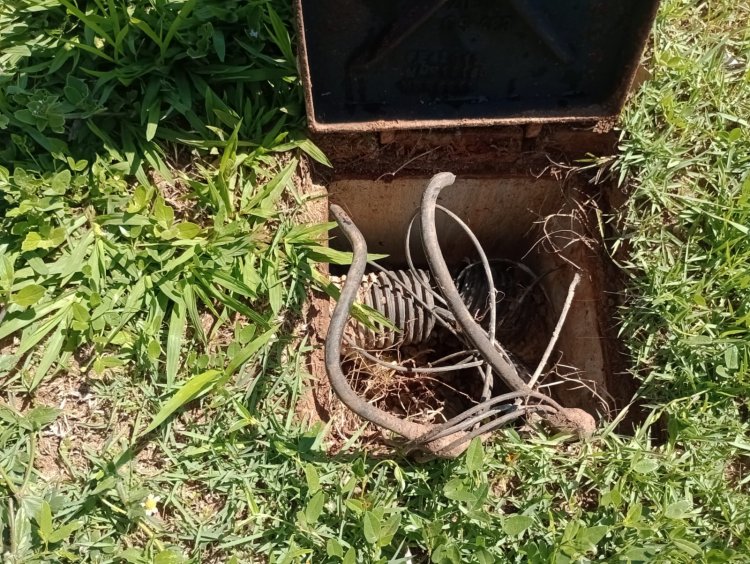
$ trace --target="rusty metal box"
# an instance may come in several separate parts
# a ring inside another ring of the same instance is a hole
[[[600,214],[617,206],[622,196],[613,183],[577,165],[581,159],[616,153],[618,135],[613,126],[631,87],[658,5],[658,0],[359,0],[297,0],[300,61],[309,124],[314,141],[333,163],[333,168],[309,166],[303,184],[311,195],[324,191],[327,197],[312,199],[318,207],[310,216],[328,220],[327,204],[336,204],[348,214],[374,253],[388,256],[379,264],[393,270],[404,270],[410,223],[432,174],[448,170],[459,176],[449,192],[441,195],[441,203],[463,220],[490,259],[514,262],[542,274],[537,278],[546,295],[539,314],[541,329],[527,319],[518,334],[524,337],[524,346],[506,345],[526,366],[536,365],[546,347],[556,313],[563,310],[577,272],[581,279],[554,354],[559,371],[550,372],[552,396],[567,407],[610,416],[629,403],[638,385],[626,375],[626,362],[613,320],[620,283],[604,245],[606,227]],[[457,269],[475,254],[475,243],[448,216],[436,221],[439,246],[449,267]],[[328,307],[321,305],[315,327],[319,337],[328,332]],[[394,387],[389,409],[404,409],[400,416],[414,415],[400,403],[400,388]],[[351,245],[335,230],[329,244],[335,249],[349,251]],[[322,357],[312,355],[309,370],[317,376],[326,373]],[[410,253],[417,268],[428,266],[416,243]],[[326,398],[333,392],[321,376],[315,398]],[[365,401],[380,402],[383,388],[376,386],[378,397],[363,395]],[[424,413],[438,414],[437,403]],[[322,403],[335,411],[337,402]]]

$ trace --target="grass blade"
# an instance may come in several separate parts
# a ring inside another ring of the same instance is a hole
[[[86,15],[71,2],[67,0],[58,0],[58,2],[64,6],[70,13],[76,17],[85,25],[95,32],[102,38],[106,40],[110,45],[114,46],[114,43],[111,37],[105,32],[103,28],[96,23],[93,18]]]
[[[68,324],[64,321],[58,325],[56,330],[47,343],[46,349],[39,364],[36,368],[34,376],[28,390],[33,391],[41,382],[58,359],[61,350],[65,340],[65,331]]]
[[[41,319],[46,315],[54,311],[67,306],[76,298],[72,293],[71,293],[53,302],[37,308],[23,312],[22,316],[16,318],[10,321],[5,321],[0,328],[0,340],[4,339],[19,330]]]
[[[292,159],[289,164],[285,167],[257,194],[249,201],[247,207],[251,210],[259,205],[262,207],[270,207],[283,190],[288,184],[292,177],[298,163],[297,159]]]
[[[31,350],[51,332],[55,329],[64,317],[70,312],[69,305],[68,308],[59,311],[39,325],[31,327],[25,331],[21,338],[21,341],[15,354],[23,355]]]
[[[296,60],[293,51],[289,34],[282,20],[270,4],[267,5],[269,19],[272,27],[272,37],[274,42],[282,53],[288,64],[293,65]]]
[[[146,435],[158,427],[172,415],[176,411],[186,404],[210,391],[222,377],[223,373],[217,370],[209,370],[191,378],[168,400],[164,403],[150,424],[139,436]]]
[[[163,44],[162,40],[159,35],[155,32],[147,22],[134,17],[130,17],[130,23],[132,24],[142,31],[146,35],[158,46],[160,50],[163,50]]]
[[[152,141],[156,134],[158,128],[159,122],[161,115],[161,108],[159,103],[155,102],[148,110],[147,124],[146,135],[146,141]]]
[[[278,330],[278,326],[274,326],[249,343],[238,353],[230,361],[226,369],[227,376],[232,374],[250,359],[257,351],[271,340]]]
[[[177,303],[173,308],[171,313],[169,329],[167,340],[166,355],[166,376],[168,388],[172,387],[177,375],[184,331],[186,322],[186,309],[184,303]]]
[[[193,329],[198,336],[201,342],[205,344],[206,342],[206,336],[202,326],[200,315],[198,311],[195,293],[192,285],[186,284],[184,288],[183,295],[185,301],[187,312],[190,317],[193,327]]]
[[[181,8],[177,15],[177,16],[170,26],[164,40],[161,45],[161,54],[164,56],[172,40],[178,31],[180,27],[192,11],[196,3],[196,0],[188,0]]]
[[[264,319],[261,315],[242,302],[229,295],[219,291],[214,288],[206,288],[213,297],[218,300],[227,307],[246,316],[254,322],[260,325],[267,325],[268,320]]]

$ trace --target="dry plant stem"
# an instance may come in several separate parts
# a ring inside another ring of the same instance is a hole
[[[372,389],[371,385],[373,381],[378,379],[370,366],[363,362],[364,357],[354,356],[357,366],[355,369],[358,374],[362,374],[366,383],[366,388],[364,392],[356,387],[355,390],[365,396],[370,397],[370,401],[379,401],[385,399],[390,391],[388,384],[384,387],[381,395],[377,398],[373,398],[367,394]],[[463,392],[456,389],[440,378],[433,377],[429,375],[416,375],[417,379],[403,378],[396,378],[389,383],[394,384],[396,388],[408,388],[408,384],[413,382],[422,383],[426,381],[434,382],[438,386],[444,387],[450,390],[455,394],[463,396],[469,401],[473,401],[473,398]],[[374,368],[381,368],[380,364],[375,363]],[[442,407],[436,410],[438,411],[442,410]],[[390,370],[390,368],[384,367]]]
[[[402,170],[407,166],[413,162],[436,151],[438,147],[435,147],[411,158],[405,162],[395,170],[391,172],[384,173],[377,178],[376,181],[379,181],[388,176],[395,178],[396,174]]]
[[[558,384],[562,385],[566,382],[577,384],[576,386],[569,388],[572,390],[585,389],[598,401],[604,412],[606,420],[611,418],[611,405],[615,405],[616,401],[613,396],[605,391],[604,392],[609,399],[609,402],[597,389],[596,384],[593,380],[587,379],[583,379],[579,377],[571,377],[581,372],[574,372],[570,374],[560,374],[559,372],[555,375],[558,380]]]
[[[533,389],[546,365],[553,350],[560,336],[562,328],[566,320],[575,295],[575,291],[581,279],[580,273],[576,272],[572,281],[569,287],[568,293],[561,313],[551,338],[543,355],[535,371],[531,377],[528,383],[529,388]]]

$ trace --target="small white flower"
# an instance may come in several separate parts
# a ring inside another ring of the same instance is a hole
[[[157,505],[161,498],[152,494],[148,494],[147,498],[140,504],[144,509],[145,514],[148,516],[153,516],[158,514],[158,510]]]
[[[259,32],[256,30],[250,30],[249,32],[249,36],[252,38],[258,38],[259,36]]]

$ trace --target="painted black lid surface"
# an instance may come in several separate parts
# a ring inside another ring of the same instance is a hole
[[[426,0],[410,2],[390,0],[299,0],[303,56],[303,70],[310,121],[313,129],[379,129],[392,123],[399,127],[454,125],[458,122],[550,121],[607,117],[618,114],[649,33],[658,0]]]

